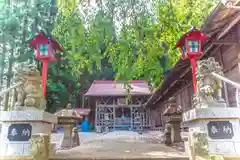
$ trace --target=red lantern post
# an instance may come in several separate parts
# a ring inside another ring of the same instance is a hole
[[[50,36],[46,36],[43,32],[40,32],[39,34],[31,39],[30,40],[29,45],[35,48],[35,57],[42,62],[42,82],[43,92],[43,96],[46,97],[46,85],[47,81],[48,65],[49,62],[54,62],[57,60],[56,57],[56,52],[59,51],[63,51],[63,50],[58,42],[51,37]]]
[[[180,48],[182,54],[182,58],[185,59],[190,59],[190,61],[192,69],[192,77],[194,90],[194,94],[198,93],[197,92],[196,75],[196,60],[201,54],[202,56],[202,46],[204,42],[208,37],[202,33],[194,27],[193,29],[183,35],[177,43],[175,47]]]

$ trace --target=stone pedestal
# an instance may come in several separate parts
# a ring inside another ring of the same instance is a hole
[[[63,125],[64,130],[64,134],[62,139],[61,142],[61,149],[70,149],[72,145],[72,135],[73,125],[71,124],[66,124],[68,125]]]
[[[182,141],[181,138],[181,132],[180,128],[181,120],[181,116],[180,116],[174,115],[176,116],[171,116],[169,121],[167,122],[170,124],[171,128],[171,142],[173,143],[177,143]]]
[[[171,138],[173,143],[181,142],[182,141],[181,138],[181,133],[180,135],[181,132],[180,127],[180,123],[173,123],[172,125],[172,129],[171,134],[172,132]]]
[[[225,157],[240,157],[240,120],[239,122],[240,114],[240,108],[227,108],[212,107],[208,108],[195,108],[187,112],[183,113],[183,125],[189,128],[189,135],[188,142],[185,142],[186,149],[192,154],[198,155],[201,154],[205,154],[207,151],[211,155],[221,155]]]
[[[37,110],[33,109],[34,110],[14,111],[1,111],[0,114],[0,120],[2,123],[2,131],[0,145],[0,155],[3,156],[29,156],[30,142],[31,135],[41,133],[51,135],[52,125],[57,123],[57,118],[55,115],[36,109]]]
[[[163,116],[168,116],[170,118],[168,122],[166,123],[168,123],[170,127],[171,139],[171,143],[174,143],[181,142],[181,136],[180,125],[182,120],[181,116],[182,112],[182,107],[177,104],[176,97],[172,97],[167,100],[168,106],[163,113]]]

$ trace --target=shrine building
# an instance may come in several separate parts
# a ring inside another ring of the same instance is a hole
[[[151,95],[150,88],[146,82],[141,80],[134,80],[129,82],[128,85],[129,89],[127,89],[123,82],[117,82],[109,80],[95,80],[90,87],[85,95],[88,99],[89,105],[91,112],[89,116],[89,120],[93,122],[95,126],[97,132],[103,132],[107,131],[120,130],[135,130],[139,124],[141,127],[146,128],[150,127],[149,109],[144,109],[143,105]]]
[[[204,45],[202,46],[203,54],[199,59],[206,59],[212,57],[220,64],[223,69],[224,75],[227,78],[240,84],[240,44],[239,46],[240,38],[240,14],[237,9],[233,9],[227,8],[221,2],[218,5],[206,20],[200,29],[202,33],[210,37]],[[168,117],[162,115],[168,106],[168,102],[167,102],[170,97],[175,97],[178,105],[182,107],[184,113],[189,110],[194,106],[192,101],[194,92],[193,87],[192,79],[191,66],[188,59],[184,60],[181,58],[166,76],[161,84],[155,91],[149,99],[145,105],[145,107],[150,109],[151,117],[152,124],[155,126],[164,127],[167,121],[168,121]],[[237,96],[237,89],[230,85],[223,82],[222,93],[223,97],[228,107],[235,107],[239,106],[240,99],[239,94]],[[236,5],[239,5],[240,2],[238,1]]]

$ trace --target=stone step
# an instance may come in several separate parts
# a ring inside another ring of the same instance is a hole
[[[108,157],[104,158],[88,157],[83,157],[79,158],[51,158],[48,160],[189,160],[189,157],[173,157],[175,158],[167,157],[163,157],[151,158],[145,157],[147,158],[143,158],[135,157],[137,158],[129,157],[130,158],[126,157],[112,158],[111,157],[107,158]]]
[[[165,157],[151,158],[141,158],[135,157],[137,158],[128,157],[130,158],[126,157],[112,158],[111,157],[107,158],[103,158],[89,157],[73,158],[67,158],[61,157],[63,158],[57,157],[59,158],[55,157],[57,158],[52,157],[52,158],[47,159],[50,160],[189,160],[189,158],[187,157],[176,157],[172,158],[168,157],[169,158]],[[0,157],[0,160],[34,160],[30,157]]]

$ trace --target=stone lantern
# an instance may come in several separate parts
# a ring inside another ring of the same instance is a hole
[[[56,116],[57,114],[58,119],[58,123],[59,125],[63,125],[64,129],[64,133],[63,138],[60,145],[61,149],[68,149],[72,147],[72,132],[74,125],[82,119],[82,118],[76,111],[72,109],[71,104],[68,104],[66,108],[59,111],[60,112],[55,113]]]
[[[181,140],[180,128],[180,124],[182,120],[181,113],[182,115],[182,110],[181,106],[177,105],[175,96],[168,99],[168,108],[164,111],[163,116],[168,116],[170,119],[167,121],[168,125],[167,123],[168,127],[170,124],[171,128],[171,142],[180,142]]]

